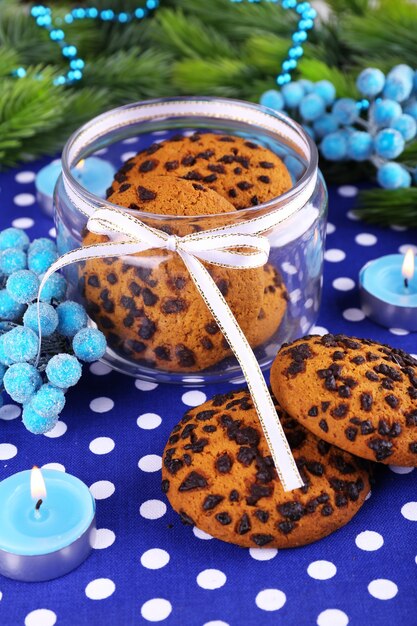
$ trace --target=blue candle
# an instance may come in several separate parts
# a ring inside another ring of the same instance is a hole
[[[109,162],[94,156],[81,160],[72,170],[72,174],[80,183],[83,187],[95,195],[104,198],[107,189],[111,184],[115,173],[115,169]],[[53,216],[53,194],[56,183],[61,172],[61,161],[58,159],[53,161],[38,172],[35,180],[35,184],[37,191],[37,199],[46,214]]]
[[[29,582],[48,580],[64,575],[82,563],[91,551],[95,530],[95,501],[85,484],[72,475],[54,470],[40,470],[35,468],[31,471],[19,472],[0,482],[0,574],[15,579]]]
[[[417,331],[417,276],[414,272],[414,255],[412,249],[409,249],[406,256],[395,254],[384,256],[368,263],[361,269],[359,276],[360,290],[363,310],[366,315],[381,325],[391,328],[400,328],[412,331]]]

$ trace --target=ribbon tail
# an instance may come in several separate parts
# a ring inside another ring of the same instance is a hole
[[[297,467],[283,429],[277,415],[271,396],[256,358],[248,342],[228,305],[209,273],[199,260],[183,251],[178,251],[188,270],[194,283],[233,351],[241,367],[246,380],[278,474],[285,491],[289,491],[303,486],[304,484]]]

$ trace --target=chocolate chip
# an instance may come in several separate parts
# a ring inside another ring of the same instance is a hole
[[[331,515],[333,512],[333,507],[330,505],[325,505],[321,510],[321,515],[326,517]]]
[[[232,518],[230,516],[227,512],[222,512],[216,515],[215,516],[216,520],[222,525],[228,525],[232,522]]]
[[[102,328],[107,329],[111,329],[115,327],[115,326],[112,320],[106,316],[101,316],[99,319],[100,324]]]
[[[182,159],[181,164],[185,166],[194,166],[196,162],[196,158],[192,155],[191,154],[186,156]]]
[[[241,181],[237,183],[237,187],[241,190],[244,191],[251,189],[253,186],[254,185],[246,181]]]
[[[244,445],[255,446],[255,447],[259,444],[260,440],[260,436],[259,432],[255,428],[248,426],[249,427],[239,428],[233,438],[234,438],[239,445]]]
[[[165,163],[165,169],[168,171],[172,171],[178,168],[179,166],[179,164],[178,160],[172,160],[174,161],[169,161]]]
[[[276,166],[272,163],[267,161],[261,161],[260,163],[259,161],[259,166],[265,169],[271,169],[275,167]]]
[[[414,410],[407,413],[405,413],[406,421],[406,425],[410,427],[415,426],[417,426],[417,410]]]
[[[289,521],[285,521],[277,524],[278,529],[285,535],[289,534],[294,529],[295,525],[293,522]]]
[[[324,432],[328,432],[329,428],[328,427],[327,421],[325,419],[323,419],[319,421],[319,426]]]
[[[270,177],[266,175],[262,175],[258,177],[258,179],[259,181],[265,184],[269,184],[271,181]]]
[[[203,176],[198,172],[194,170],[190,170],[186,175],[182,177],[183,179],[193,181],[201,181],[203,178]]]
[[[235,530],[237,534],[241,535],[245,534],[251,530],[251,525],[249,517],[246,513],[244,513],[238,522],[236,526]]]
[[[204,488],[208,485],[206,478],[197,472],[193,470],[183,481],[179,487],[179,491],[181,492]]]
[[[141,321],[141,325],[139,329],[138,333],[140,337],[146,340],[148,340],[153,336],[156,331],[156,324],[151,320],[145,316],[143,317]]]
[[[161,484],[162,489],[163,493],[167,493],[168,492],[170,483],[168,479],[164,479]]]
[[[171,436],[170,437],[168,441],[168,442],[170,445],[174,445],[174,444],[178,443],[180,437],[178,433]]]
[[[267,534],[255,534],[250,536],[251,539],[257,546],[262,547],[270,543],[275,538],[271,535]]]
[[[215,465],[216,465],[216,469],[221,473],[229,473],[232,467],[233,463],[233,462],[230,456],[226,453],[223,454],[217,458]]]
[[[163,313],[168,314],[172,314],[179,313],[183,311],[187,310],[188,306],[185,300],[181,298],[165,298],[162,304],[161,309]]]
[[[364,435],[370,434],[375,431],[375,429],[372,424],[370,420],[366,420],[362,422],[360,427],[361,429],[361,434]]]
[[[217,175],[214,173],[211,174],[204,177],[203,178],[203,182],[206,183],[212,183],[216,181],[217,179]]]
[[[141,201],[149,201],[154,200],[157,196],[157,194],[151,190],[148,189],[142,186],[138,186],[137,191],[138,196]]]
[[[317,447],[318,450],[321,455],[325,455],[329,452],[331,445],[323,440],[319,440]]]
[[[316,476],[322,476],[324,472],[324,467],[320,462],[314,461],[307,461],[306,466],[307,470],[312,474]]]
[[[143,301],[146,306],[154,306],[155,304],[159,299],[149,288],[144,288],[142,292]]]
[[[211,410],[203,410],[205,411],[201,411],[196,415],[196,419],[200,421],[205,421],[211,419],[216,412],[217,411]]]
[[[153,171],[157,166],[159,162],[158,161],[154,159],[149,159],[151,160],[147,160],[143,161],[139,167],[139,171],[142,173],[147,173]]]
[[[368,393],[362,393],[360,397],[360,402],[362,410],[369,412],[372,409],[373,399],[372,395]]]
[[[339,508],[346,506],[347,506],[348,502],[348,500],[344,494],[338,493],[340,494],[336,494],[335,501],[336,506]]]
[[[124,192],[131,188],[132,185],[128,183],[123,183],[119,188],[118,192]]]
[[[343,385],[338,388],[338,393],[339,397],[346,398],[352,397],[351,396],[351,390],[348,386],[344,385]]]
[[[190,466],[192,461],[191,457],[188,453],[184,453],[186,454],[183,454],[183,458],[184,462],[187,466]]]
[[[366,378],[371,381],[376,382],[380,381],[379,380],[379,376],[372,371],[367,371],[365,374]]]
[[[111,186],[106,189],[106,198],[109,198],[114,192],[114,188]]]
[[[368,446],[374,451],[375,457],[377,461],[381,461],[387,458],[393,454],[393,450],[392,449],[393,445],[391,441],[387,441],[379,438],[374,438],[366,442]]]
[[[266,511],[262,510],[258,510],[255,512],[255,516],[263,523],[265,523],[267,522],[269,518],[269,513]]]
[[[162,346],[157,346],[154,351],[157,358],[164,361],[169,361],[171,360],[170,353],[170,348],[166,346],[160,345]]]
[[[124,318],[123,319],[123,324],[126,328],[130,328],[133,324],[134,322],[134,320],[133,316],[129,315]]]
[[[259,500],[264,497],[270,497],[273,491],[273,487],[255,484],[252,484],[250,490],[250,496],[246,498],[246,503],[250,506],[255,506]]]
[[[240,175],[242,172],[243,171],[241,167],[235,167],[233,171],[235,175]]]
[[[239,501],[240,497],[239,492],[235,489],[230,492],[229,497],[230,502],[235,502]]]
[[[343,403],[340,403],[336,408],[332,409],[330,413],[334,418],[339,419],[345,417],[347,413],[349,408],[347,404]]]
[[[301,373],[305,371],[306,369],[305,363],[303,361],[299,362],[293,361],[285,371],[284,374],[294,377]]]
[[[237,196],[237,193],[235,189],[233,188],[231,189],[229,189],[228,193],[229,197],[234,198],[238,197]]]
[[[228,281],[224,279],[221,279],[216,282],[216,284],[217,286],[222,295],[225,297],[227,296],[229,288],[229,283]]]
[[[401,373],[397,370],[392,367],[391,367],[384,363],[379,364],[379,365],[374,367],[374,371],[378,373],[382,374],[387,377],[394,381],[399,382],[397,381],[402,381],[403,378]]]
[[[211,433],[217,431],[217,427],[213,425],[206,425],[204,426],[203,427],[203,431]]]
[[[321,407],[322,411],[323,412],[325,413],[328,409],[331,403],[329,401],[325,401],[321,403]]]
[[[102,305],[103,309],[108,313],[113,313],[115,309],[114,303],[110,300],[105,300]]]
[[[235,161],[235,157],[232,155],[223,155],[222,157],[218,159],[218,161],[223,163],[230,164],[234,162]]]
[[[109,273],[107,276],[107,281],[112,285],[116,284],[118,282],[118,278],[117,278],[116,274],[112,273]]]
[[[170,457],[166,457],[164,460],[164,465],[167,470],[170,474],[174,476],[184,465],[183,461],[179,459],[173,459]]]
[[[256,457],[257,453],[255,449],[254,448],[246,447],[241,447],[239,451],[237,456],[237,460],[243,465],[247,467],[251,464]]]
[[[411,453],[416,454],[417,454],[417,442],[413,442],[409,444],[409,449]]]
[[[233,137],[229,136],[223,136],[219,138],[218,141],[225,142],[229,142],[234,143],[235,141],[235,139]]]
[[[89,286],[96,288],[98,288],[102,285],[100,285],[100,281],[97,275],[90,275],[88,278],[87,282]]]
[[[399,400],[395,395],[391,394],[385,396],[385,401],[390,407],[394,409],[398,407],[400,401]]]
[[[346,438],[350,441],[355,441],[357,435],[358,429],[358,428],[352,426],[345,428],[345,432]]]
[[[301,519],[306,513],[305,507],[299,502],[296,501],[292,502],[288,502],[281,505],[277,507],[278,510],[281,515],[292,521],[297,521]]]
[[[208,164],[207,169],[212,172],[223,174],[225,173],[225,169],[223,165],[219,164],[210,164],[212,163]]]
[[[187,525],[194,526],[195,524],[194,520],[187,514],[182,510],[180,510],[179,513],[181,520],[184,525]]]
[[[205,511],[214,509],[218,504],[224,500],[224,496],[218,495],[208,495],[205,499],[203,503],[203,510],[206,510]]]
[[[147,148],[146,153],[147,155],[151,155],[158,151],[162,146],[158,143],[153,143],[153,144]],[[171,140],[172,142],[172,139]]]
[[[133,349],[135,352],[139,353],[143,352],[146,348],[146,345],[142,342],[135,340],[127,340],[126,343],[128,347],[129,348]]]
[[[365,362],[365,358],[362,356],[359,355],[351,359],[351,362],[357,365],[363,364]]]
[[[129,285],[129,289],[133,296],[138,297],[140,294],[142,290],[140,286],[135,282],[131,282]]]
[[[213,347],[213,343],[207,336],[203,336],[205,337],[202,337],[200,342],[202,346],[205,350],[212,350],[214,346]]]
[[[313,406],[309,409],[308,414],[311,417],[316,417],[318,414],[318,408],[317,406]]]

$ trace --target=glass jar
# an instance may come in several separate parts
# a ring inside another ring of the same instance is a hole
[[[319,170],[317,150],[313,142],[300,126],[284,115],[256,104],[217,98],[190,98],[186,97],[147,101],[122,107],[101,115],[82,127],[68,140],[62,155],[63,173],[57,183],[54,198],[58,249],[61,255],[85,244],[98,242],[86,230],[87,219],[99,208],[119,209],[131,214],[146,224],[163,232],[179,236],[234,225],[249,226],[264,217],[271,225],[262,234],[269,239],[270,251],[267,264],[257,269],[235,269],[204,263],[234,313],[263,370],[269,367],[281,344],[307,334],[316,322],[320,303],[327,208],[327,191]],[[109,346],[103,361],[118,371],[151,381],[190,383],[243,380],[239,365],[177,253],[169,249],[153,250],[129,256],[90,259],[64,268],[70,287],[69,297],[85,304],[93,323],[106,334]],[[197,131],[242,137],[273,151],[284,161],[291,175],[293,186],[284,194],[257,206],[237,211],[207,215],[202,207],[201,215],[180,217],[147,213],[119,207],[90,193],[73,177],[71,170],[80,160],[94,154],[120,168],[123,162],[148,147],[180,133],[189,136]]]

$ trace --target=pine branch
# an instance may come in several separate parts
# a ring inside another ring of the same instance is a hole
[[[382,226],[388,226],[394,224],[413,228],[417,228],[417,188],[411,188],[394,190],[378,189],[374,189],[360,192],[359,196],[360,208],[355,211],[358,217],[366,222],[378,224]]]
[[[213,59],[209,60],[199,59],[189,59],[178,62],[174,65],[173,72],[173,82],[175,87],[183,93],[189,94],[191,93],[203,95],[219,95],[229,97],[233,97],[244,98],[250,84],[253,78],[253,74],[246,64],[241,61],[233,59]]]
[[[11,73],[19,64],[19,59],[18,55],[16,51],[10,48],[0,46],[0,77],[8,77]]]
[[[266,33],[261,35],[257,34],[250,37],[243,46],[244,53],[244,57],[250,65],[257,69],[262,73],[270,75],[272,80],[275,77],[279,70],[282,60],[285,58],[288,51],[288,37],[280,37],[271,33]]]
[[[366,14],[370,7],[370,0],[327,0],[327,3],[336,14],[342,15],[348,12],[353,14],[362,16]]]
[[[348,96],[351,97],[357,97],[358,93],[355,84],[355,77],[344,73],[335,67],[330,67],[323,62],[318,60],[304,58],[299,65],[300,75],[304,78],[312,80],[314,82],[324,79],[331,81],[335,86],[338,97]]]

